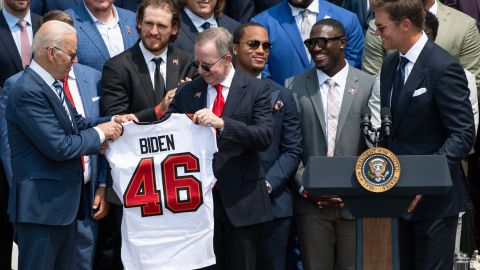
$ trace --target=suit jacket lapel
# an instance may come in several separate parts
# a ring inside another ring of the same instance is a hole
[[[131,44],[135,42],[135,40],[132,41],[134,42],[130,42],[130,39],[135,36],[133,33],[138,30],[134,29],[131,29],[136,26],[130,26],[126,17],[127,16],[123,16],[123,11],[117,8],[117,15],[119,19],[119,26],[121,30],[122,36],[123,37],[124,49],[126,50],[130,47],[129,44]]]
[[[21,58],[16,46],[10,30],[7,23],[5,18],[2,12],[0,12],[0,39],[4,44],[10,56],[15,64],[16,67],[19,71],[23,69]]]
[[[429,67],[424,65],[424,63],[427,63],[430,56],[430,52],[429,48],[431,45],[430,40],[422,50],[411,71],[407,80],[404,85],[402,90],[399,95],[396,108],[393,113],[394,117],[395,117],[392,122],[392,136],[394,136],[402,120],[404,115],[408,110],[409,105],[412,98],[413,93],[424,79],[428,71]]]
[[[198,34],[198,30],[197,29],[193,23],[184,10],[181,11],[182,21],[181,28],[185,30],[183,31],[190,40],[194,43],[195,43],[196,35]]]
[[[76,64],[74,64],[73,67],[74,72],[77,85],[80,97],[82,101],[85,117],[92,117],[93,108],[93,102],[91,101],[93,97],[90,92],[97,89],[90,89],[88,82],[88,77],[79,69],[78,68]]]
[[[91,41],[91,44],[97,48],[105,59],[109,59],[110,57],[108,50],[99,32],[92,19],[88,13],[84,5],[80,5],[79,11],[78,15],[77,20],[79,20],[79,27]]]
[[[357,93],[356,89],[358,89],[358,78],[354,72],[353,68],[349,68],[345,87],[342,100],[338,122],[336,136],[336,144],[340,137],[343,127],[350,112],[352,105]]]
[[[225,116],[231,116],[238,106],[238,105],[243,98],[246,92],[246,84],[242,76],[247,76],[237,72],[235,72],[229,91],[228,95],[222,115]]]
[[[169,45],[167,53],[166,66],[167,73],[166,84],[166,91],[176,88],[178,83],[177,79],[179,76],[179,58],[176,53],[175,49]]]
[[[133,89],[133,91],[143,91],[146,96],[147,96],[149,101],[151,101],[151,106],[155,105],[155,96],[153,88],[153,83],[152,85],[150,74],[144,57],[140,49],[139,43],[137,43],[130,49],[131,55],[128,55],[126,59],[130,62],[132,67],[135,71],[144,89]]]
[[[58,97],[54,92],[49,85],[48,85],[37,74],[29,68],[28,67],[25,71],[25,72],[29,73],[38,84],[45,93],[50,100],[51,104],[55,107],[53,112],[57,115],[59,122],[64,128],[66,130],[70,129],[71,130],[75,130],[72,126],[72,122],[68,116],[63,105]],[[73,117],[73,114],[70,109],[71,116]],[[60,114],[56,114],[59,110]]]
[[[283,2],[284,8],[278,11],[276,18],[278,18],[281,26],[284,30],[286,36],[292,36],[288,39],[290,43],[291,42],[296,52],[300,57],[305,67],[312,66],[308,59],[304,44],[303,45],[301,34],[297,26],[295,19],[291,14],[291,10],[286,2]]]
[[[316,73],[316,68],[312,68],[306,75],[307,79],[305,83],[306,85],[305,87],[308,95],[310,98],[312,104],[320,123],[323,130],[323,134],[326,134],[326,130],[325,115],[321,97],[321,93],[319,87],[318,77]]]

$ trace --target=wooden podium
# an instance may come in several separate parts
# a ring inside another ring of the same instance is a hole
[[[357,157],[346,156],[342,157],[329,157],[319,156],[310,158],[303,175],[303,184],[311,195],[339,195],[356,220],[357,249],[356,254],[356,270],[399,270],[398,232],[397,217],[401,217],[407,214],[406,210],[416,195],[438,195],[447,193],[451,187],[452,183],[446,157],[441,155],[423,155],[411,156],[398,156],[401,168],[401,174],[397,184],[394,188],[382,193],[373,193],[363,188],[356,179],[355,168]]]

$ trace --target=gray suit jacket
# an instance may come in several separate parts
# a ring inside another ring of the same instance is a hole
[[[294,180],[299,188],[302,184],[304,166],[308,161],[311,156],[325,156],[327,152],[326,125],[324,111],[321,101],[318,78],[316,72],[316,67],[287,80],[286,85],[293,91],[293,95],[299,111],[304,150],[301,163],[298,169]],[[367,106],[369,97],[374,84],[374,78],[362,71],[350,66],[347,78],[347,81],[340,111],[334,154],[336,156],[357,156],[367,148],[365,141],[361,135],[360,123],[361,121],[361,111],[363,107]],[[333,209],[319,209],[317,205],[309,201],[302,198],[298,192],[293,192],[296,194],[295,199],[295,210],[296,214],[324,213],[327,215]],[[342,217],[347,218],[353,218],[345,207],[342,211]]]
[[[476,21],[472,18],[465,14],[447,6],[441,3],[437,0],[438,8],[437,16],[439,21],[439,27],[437,36],[435,43],[444,49],[457,59],[464,69],[466,69],[475,75],[478,89],[480,81],[480,35],[476,25]],[[362,56],[362,70],[372,74],[379,74],[383,60],[386,55],[381,38],[375,35],[375,20],[371,20],[365,38],[365,44]]]

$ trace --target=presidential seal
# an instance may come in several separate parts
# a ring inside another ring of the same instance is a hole
[[[400,163],[394,153],[387,149],[379,147],[376,147],[365,151],[360,155],[356,163],[356,168],[355,170],[357,179],[362,187],[369,191],[377,193],[388,191],[396,185],[400,176]]]

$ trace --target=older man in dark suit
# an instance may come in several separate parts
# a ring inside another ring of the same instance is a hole
[[[83,187],[84,177],[81,156],[97,153],[105,148],[104,140],[109,139],[113,140],[121,134],[121,126],[108,118],[88,119],[81,117],[67,99],[68,93],[58,82],[67,76],[73,63],[77,61],[76,50],[77,41],[75,28],[67,24],[59,21],[50,21],[43,24],[34,38],[33,45],[35,59],[12,88],[7,104],[6,113],[13,177],[10,191],[8,212],[11,220],[14,224],[19,248],[19,269],[73,269],[75,261],[76,218],[83,219],[85,212],[84,208],[85,192]],[[117,121],[122,122],[130,117],[112,117]]]
[[[472,148],[475,137],[474,120],[469,99],[469,91],[464,71],[458,62],[447,52],[429,40],[422,30],[424,18],[422,0],[404,0],[400,1],[378,0],[374,5],[377,32],[383,40],[384,49],[395,49],[399,51],[387,56],[382,66],[380,81],[380,95],[381,107],[391,107],[392,117],[391,135],[389,139],[389,147],[396,155],[427,155],[438,154],[446,156],[452,179],[453,186],[447,194],[435,196],[416,196],[408,209],[409,215],[399,219],[399,237],[400,265],[401,269],[452,269],[456,229],[459,212],[467,210],[469,200],[464,177],[460,162]]]
[[[197,38],[195,48],[195,61],[200,77],[180,87],[170,107],[169,112],[182,113],[194,113],[193,121],[206,126],[211,126],[218,130],[218,152],[214,157],[213,168],[218,184],[213,193],[215,222],[214,245],[217,263],[212,269],[255,269],[257,248],[261,223],[272,219],[270,204],[264,172],[261,164],[259,152],[267,149],[272,141],[272,127],[271,98],[268,85],[262,81],[235,70],[232,64],[232,37],[225,28],[213,28],[203,31]]]
[[[181,11],[181,15],[182,25],[180,29],[180,34],[177,40],[172,44],[173,46],[184,50],[190,53],[193,53],[196,38],[199,33],[211,27],[222,27],[227,29],[232,34],[240,24],[231,18],[222,13],[225,5],[225,0],[218,0],[202,1],[202,2],[195,0],[178,0],[177,2]]]

